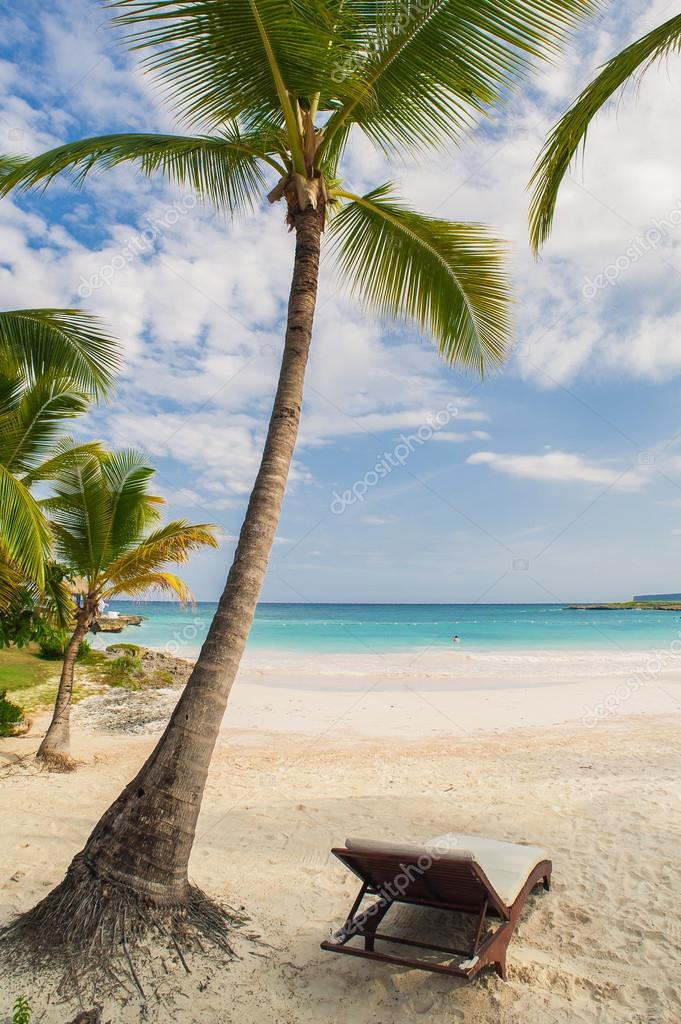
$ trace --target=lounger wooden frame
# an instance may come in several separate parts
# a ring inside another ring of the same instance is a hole
[[[362,884],[343,927],[332,939],[321,942],[322,949],[387,963],[470,979],[488,965],[493,965],[501,978],[506,979],[506,956],[507,948],[528,896],[540,884],[549,890],[552,867],[551,861],[543,860],[534,867],[512,905],[507,907],[475,860],[442,857],[433,861],[425,869],[412,854],[340,848],[330,851],[361,880]],[[379,925],[393,905],[401,903],[470,914],[474,922],[471,945],[465,949],[430,944],[378,931]],[[374,950],[377,940],[465,958],[462,963],[438,963],[422,959],[412,959]],[[485,926],[490,917],[500,920],[495,930],[485,933]],[[377,896],[377,900],[362,911],[361,906],[367,896]],[[363,947],[349,945],[352,939],[363,939]]]

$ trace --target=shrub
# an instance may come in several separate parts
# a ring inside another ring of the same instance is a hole
[[[23,996],[19,996],[15,1002],[13,1009],[12,1020],[12,1024],[29,1024],[32,1012],[27,998]]]
[[[92,651],[92,647],[88,641],[84,639],[80,642],[76,656],[78,660],[85,660],[90,655]]]
[[[115,653],[128,654],[135,657],[139,657],[142,648],[138,645],[130,643],[120,642],[107,646],[107,652]]]
[[[143,673],[138,659],[133,655],[125,654],[112,660],[108,666],[107,675],[109,684],[113,686],[121,686],[131,688],[136,688],[139,680]]]
[[[51,660],[57,660],[63,658],[67,646],[71,635],[67,629],[52,629],[45,634],[39,641],[40,653],[43,658]]]
[[[0,736],[9,736],[13,735],[15,726],[24,719],[24,715],[23,710],[17,705],[6,699],[6,689],[0,692]]]

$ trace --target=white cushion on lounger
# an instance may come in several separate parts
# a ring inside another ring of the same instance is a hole
[[[431,838],[421,846],[354,838],[346,839],[346,848],[371,852],[401,853],[410,856],[437,853],[439,859],[474,860],[481,868],[505,906],[511,906],[517,897],[531,872],[541,860],[549,860],[547,852],[538,847],[512,843],[476,836],[454,833]]]

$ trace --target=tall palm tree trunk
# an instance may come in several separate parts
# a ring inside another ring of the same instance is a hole
[[[189,680],[164,733],[142,769],[103,816],[69,870],[71,876],[88,872],[101,882],[121,885],[161,906],[185,905],[189,897],[187,868],[210,761],[230,692],[251,626],[277,527],[299,426],[305,374],[311,340],[317,288],[322,222],[319,211],[309,206],[292,214],[296,235],[295,258],[282,365],[264,450],[233,561],[219,606]]]
[[[65,651],[59,685],[51,722],[47,732],[35,756],[48,767],[58,770],[70,770],[75,764],[70,755],[70,718],[72,703],[75,664],[80,644],[87,634],[92,618],[91,610],[88,606],[78,611],[76,627]]]

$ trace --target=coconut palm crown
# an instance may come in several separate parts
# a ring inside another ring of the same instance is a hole
[[[160,510],[165,500],[149,492],[149,485],[154,472],[142,454],[133,450],[119,450],[71,458],[70,464],[63,465],[52,483],[52,495],[41,503],[49,518],[56,558],[79,579],[80,596],[71,640],[66,650],[52,722],[38,752],[39,759],[61,768],[73,766],[69,756],[69,724],[75,660],[79,646],[96,617],[101,601],[118,596],[139,597],[152,591],[169,594],[183,602],[193,600],[190,589],[179,576],[167,569],[168,563],[186,563],[192,552],[204,546],[217,547],[213,526],[177,520],[160,525]]]
[[[69,143],[25,162],[7,157],[2,192],[44,185],[63,172],[70,172],[80,185],[93,169],[131,163],[147,175],[161,174],[229,213],[246,213],[259,204],[275,174],[279,180],[269,192],[270,201],[285,199],[291,212],[310,202],[323,218],[328,205],[332,210],[331,228],[339,275],[381,316],[411,320],[433,337],[448,362],[479,371],[502,360],[509,328],[507,283],[503,271],[503,245],[480,225],[421,216],[395,199],[392,183],[383,183],[361,198],[339,183],[339,174],[351,129],[355,126],[380,150],[396,158],[431,151],[444,142],[459,142],[484,113],[522,79],[533,58],[550,56],[578,17],[592,8],[588,0],[487,0],[475,3],[450,0],[366,4],[341,0],[120,0],[106,5],[120,11],[115,23],[127,28],[130,45],[143,54],[143,66],[157,78],[181,123],[208,131],[200,135],[115,134]]]

